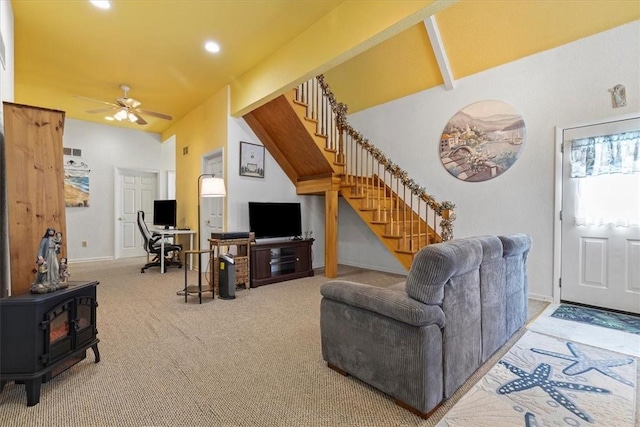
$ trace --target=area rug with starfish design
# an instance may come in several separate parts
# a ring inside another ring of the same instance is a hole
[[[630,356],[548,335],[527,331],[490,371],[460,399],[438,424],[438,427],[524,426],[529,427],[556,426],[634,426],[636,418],[637,359]]]

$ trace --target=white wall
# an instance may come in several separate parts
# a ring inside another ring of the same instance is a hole
[[[349,204],[340,197],[339,203],[338,240],[338,263],[353,266],[406,275],[407,271],[401,263],[396,259],[362,220]]]
[[[69,262],[84,260],[109,259],[114,257],[115,207],[114,185],[116,168],[124,168],[158,172],[165,175],[167,170],[163,170],[162,147],[159,134],[121,128],[72,119],[66,119],[63,137],[63,147],[82,149],[82,161],[87,164],[91,171],[89,175],[90,195],[90,207],[82,207],[66,208],[67,236],[65,236]],[[87,241],[87,247],[82,247],[81,241]]]
[[[240,141],[261,144],[258,138],[244,120],[230,117],[228,124],[229,129],[225,163],[227,182],[227,230],[232,231],[242,231],[249,230],[248,201],[268,202],[301,202],[303,232],[312,230],[315,241],[312,248],[314,255],[312,264],[314,268],[324,266],[324,254],[325,250],[324,237],[324,197],[314,196],[297,196],[295,187],[270,154],[265,149],[265,178],[248,177],[239,175],[239,155]]]
[[[14,33],[13,13],[10,1],[0,1],[0,33],[4,42],[5,52],[5,67],[0,66],[0,100],[11,102],[14,100]],[[5,163],[4,154],[5,150],[3,137],[0,137],[0,297],[8,295],[10,288],[10,269],[9,246],[8,236],[9,232],[7,219],[8,215],[8,209],[6,191]],[[0,108],[0,134],[3,135],[3,108]]]
[[[555,170],[555,128],[640,111],[640,23],[636,22],[460,80],[454,90],[448,91],[441,87],[419,93],[351,115],[349,119],[350,124],[384,152],[439,201],[448,200],[456,204],[457,219],[454,223],[454,237],[487,234],[527,233],[532,236],[533,245],[529,260],[530,295],[551,299],[552,295],[553,242]],[[457,111],[474,102],[491,99],[502,100],[515,107],[525,120],[527,137],[519,158],[511,168],[497,178],[477,183],[464,182],[451,176],[441,164],[438,151],[439,138],[447,122]],[[348,218],[348,224],[342,216],[340,228],[340,260],[345,256],[343,248],[348,248],[350,262],[376,269],[382,259],[360,249],[368,245],[375,246],[364,233],[343,233],[343,229],[359,226],[357,218]],[[620,83],[626,86],[627,107],[613,109],[608,89]]]
[[[0,99],[3,101],[13,102],[14,98],[14,22],[11,2],[4,1],[0,1],[0,33],[4,42],[5,54],[5,66],[0,66]],[[3,122],[2,117],[3,113],[0,108],[0,130]]]
[[[168,180],[169,172],[171,172],[173,176],[173,192],[175,193],[176,146],[176,137],[173,135],[162,142],[161,149],[161,162],[160,169],[162,172],[159,177],[159,188],[158,199],[168,199],[168,190],[169,184]]]

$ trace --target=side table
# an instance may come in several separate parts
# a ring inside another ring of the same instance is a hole
[[[219,264],[217,260],[221,253],[221,247],[236,246],[237,253],[234,257],[236,273],[236,285],[243,284],[247,290],[250,289],[250,273],[249,264],[251,238],[245,238],[223,239],[213,238],[209,239],[210,244],[211,260],[213,264],[212,282],[215,292],[219,294]]]
[[[205,292],[212,292],[212,298],[216,298],[213,292],[213,286],[208,284],[204,288],[202,282],[202,276],[203,272],[201,258],[203,253],[210,253],[212,249],[206,249],[202,250],[192,250],[182,251],[185,256],[185,260],[187,255],[197,254],[198,260],[198,283],[190,285],[188,283],[188,276],[187,274],[189,269],[184,268],[184,290],[185,302],[188,302],[188,295],[198,295],[200,305],[202,302],[202,294]]]

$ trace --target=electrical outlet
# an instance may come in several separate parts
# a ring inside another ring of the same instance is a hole
[[[87,241],[82,241],[81,243],[82,247],[87,247]]]

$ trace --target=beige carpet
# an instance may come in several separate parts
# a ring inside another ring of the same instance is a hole
[[[98,333],[101,362],[96,364],[90,349],[86,359],[42,386],[40,404],[27,408],[24,385],[8,383],[0,396],[0,425],[5,426],[433,426],[472,384],[496,362],[498,353],[448,402],[428,420],[423,420],[394,404],[392,399],[352,377],[343,377],[327,367],[321,356],[319,325],[320,285],[327,280],[319,270],[314,277],[273,284],[250,290],[236,290],[236,300],[213,300],[207,295],[200,306],[192,296],[187,303],[175,293],[183,287],[184,270],[173,268],[163,276],[154,268],[141,275],[142,258],[70,265],[71,280],[98,280]],[[404,280],[401,276],[340,266],[339,276],[345,279],[385,286]],[[530,318],[543,310],[547,303],[530,301]],[[189,272],[191,284],[197,280],[195,272]],[[515,342],[522,331],[509,342]]]

